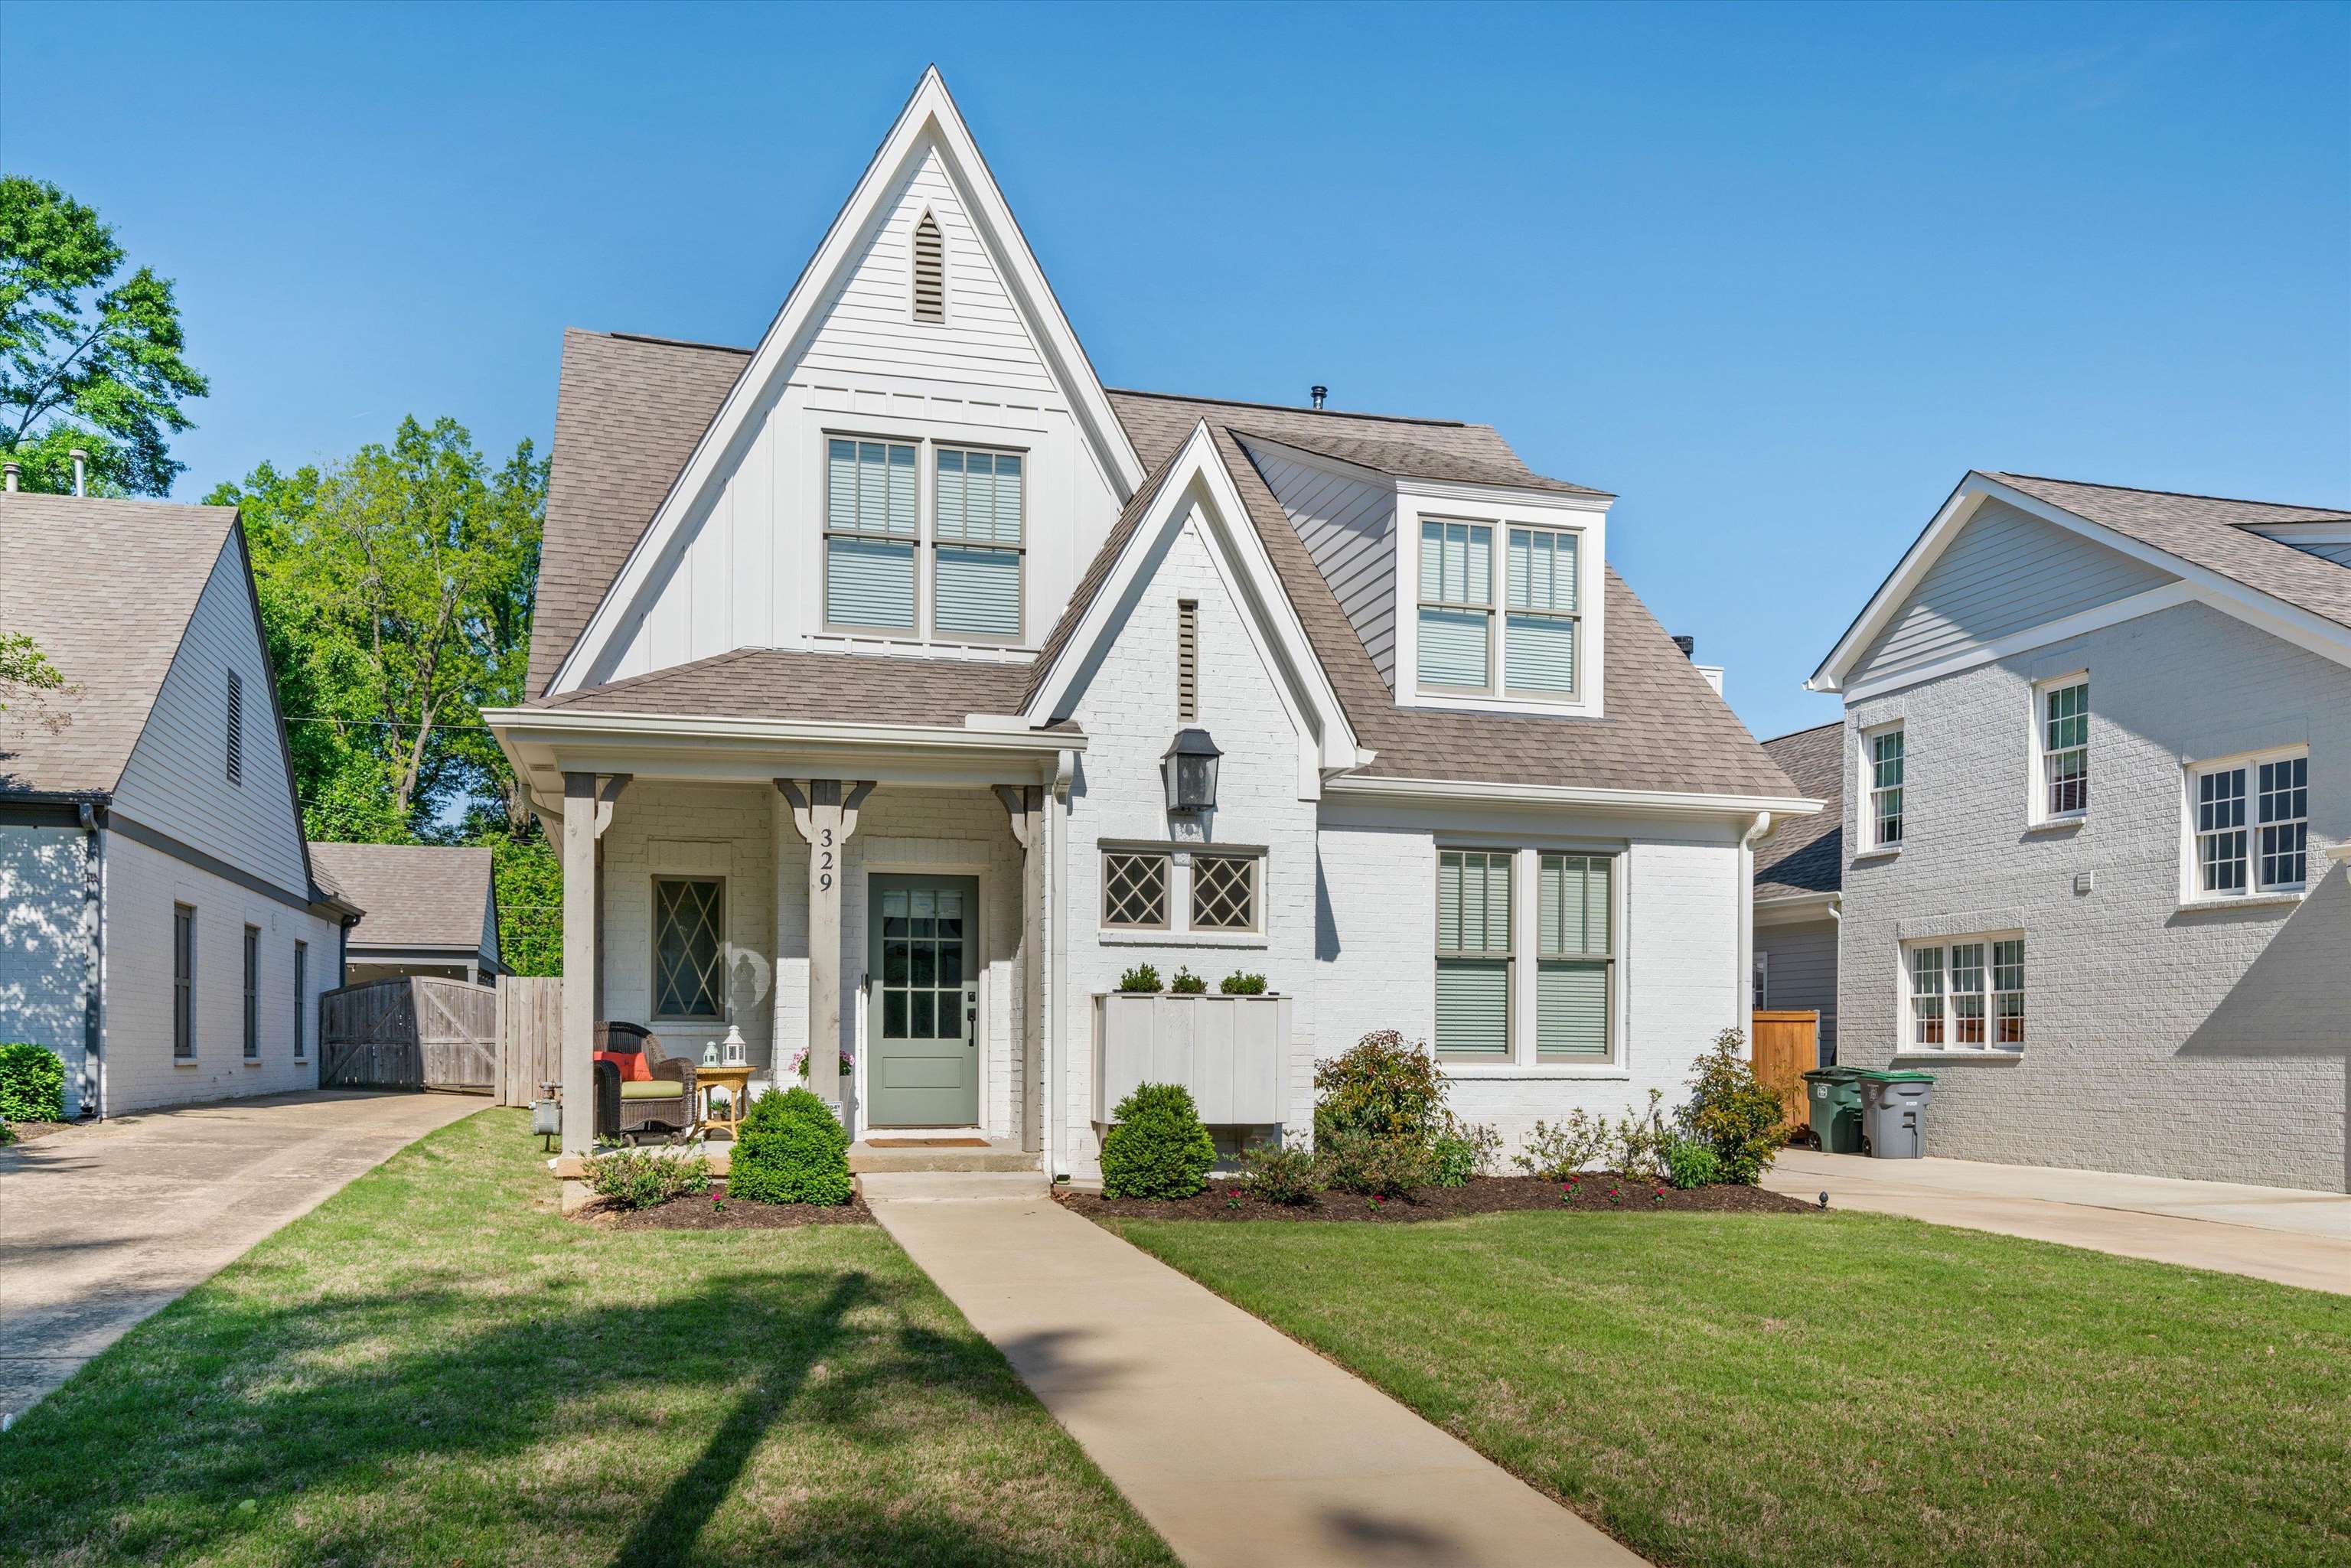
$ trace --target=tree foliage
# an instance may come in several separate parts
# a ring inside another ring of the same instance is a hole
[[[182,405],[208,392],[208,382],[185,361],[183,329],[172,283],[143,265],[118,280],[127,255],[97,214],[48,182],[0,175],[0,453],[22,464],[24,486],[32,490],[66,494],[73,486],[69,449],[80,445],[89,453],[89,490],[99,495],[165,495],[183,465],[170,457],[169,437],[192,426]]]
[[[0,712],[5,712],[10,699],[62,688],[63,676],[31,636],[26,633],[0,632]]]

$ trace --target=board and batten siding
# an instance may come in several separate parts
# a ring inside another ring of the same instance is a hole
[[[269,674],[253,610],[240,537],[232,530],[206,582],[144,727],[126,764],[111,806],[115,811],[302,898],[308,894],[302,828],[296,816],[287,760],[280,745]],[[242,760],[240,782],[227,779],[227,675],[237,672],[242,685]]]
[[[1753,934],[1754,952],[1768,958],[1768,1008],[1771,1009],[1814,1009],[1820,1014],[1819,1040],[1823,1062],[1834,1061],[1837,1001],[1838,923],[1833,919],[1781,923],[1758,922]]]
[[[1396,508],[1395,489],[1299,462],[1270,447],[1249,445],[1249,453],[1330,586],[1384,678],[1394,687],[1395,647],[1395,531]]]
[[[1986,500],[1946,548],[1848,677],[1857,685],[1961,653],[1980,643],[2130,597],[2174,580],[2170,575],[1998,500]]]
[[[748,647],[870,649],[991,658],[1019,657],[1050,629],[1119,511],[1119,499],[967,213],[958,186],[933,147],[925,146],[793,364],[781,392],[724,462],[716,492],[642,591],[621,648],[587,674],[590,683],[643,674]],[[825,442],[830,434],[916,442],[920,525],[917,628],[911,633],[826,629],[824,559]],[[930,540],[938,445],[1017,451],[1023,455],[1022,612],[1016,636],[1001,640],[930,633]],[[926,210],[938,221],[947,247],[947,310],[944,323],[915,322],[911,310],[911,229]]]

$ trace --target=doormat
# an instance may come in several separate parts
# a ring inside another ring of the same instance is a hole
[[[894,1138],[878,1137],[866,1140],[869,1146],[876,1149],[893,1148],[985,1148],[989,1145],[984,1137]]]

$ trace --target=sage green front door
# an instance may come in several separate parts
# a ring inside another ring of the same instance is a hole
[[[869,880],[868,1122],[877,1127],[971,1126],[977,1123],[977,878],[875,874]]]

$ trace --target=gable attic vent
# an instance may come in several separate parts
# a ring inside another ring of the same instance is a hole
[[[231,669],[227,674],[226,700],[226,752],[225,777],[232,785],[240,785],[242,771],[242,683],[240,674]]]
[[[943,323],[945,317],[945,261],[943,235],[934,216],[926,211],[916,224],[914,235],[913,313],[918,321]]]
[[[1198,716],[1197,653],[1198,650],[1197,601],[1181,599],[1178,602],[1177,645],[1177,717],[1180,723],[1196,721]]]

